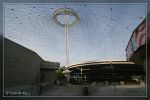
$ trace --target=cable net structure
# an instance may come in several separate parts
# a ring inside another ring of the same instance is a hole
[[[72,64],[79,63],[87,61],[100,60],[104,61],[105,60],[126,60],[126,56],[125,49],[133,30],[137,27],[139,23],[145,19],[146,8],[146,4],[94,4],[86,3],[72,4],[67,3],[65,4],[57,4],[53,3],[47,4],[19,4],[10,4],[5,3],[4,6],[4,31],[5,37],[21,45],[34,51],[38,54],[45,60],[56,62],[60,62],[61,66],[64,66]],[[62,13],[55,14],[58,9],[66,9],[64,8],[71,9],[70,13],[65,13],[66,11],[60,12]],[[67,30],[67,37],[66,34],[65,27]],[[73,24],[73,26],[67,26]]]

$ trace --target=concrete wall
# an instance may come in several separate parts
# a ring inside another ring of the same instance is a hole
[[[56,62],[43,61],[41,64],[41,69],[40,74],[41,72],[41,78],[43,83],[46,82],[54,80],[55,76],[54,77],[55,71],[55,70],[59,69],[60,65],[60,63]]]
[[[150,96],[150,57],[148,57],[147,64],[147,85],[148,87],[147,86],[148,92],[148,96]]]
[[[147,43],[148,48],[147,53],[148,53],[147,56],[148,60],[147,61],[147,70],[148,74],[147,72],[148,85],[148,95],[150,98],[150,51],[149,53],[150,49],[150,11],[149,11],[148,15],[147,19],[148,17],[147,24],[148,24],[147,29],[148,27],[147,32],[148,32],[147,35],[147,39],[148,37],[147,41],[148,45]],[[149,2],[149,4],[150,4],[150,3]]]
[[[43,83],[51,81],[54,81],[55,75],[54,77],[55,71],[56,70],[48,69],[41,69],[41,75],[42,79],[41,82]]]
[[[41,76],[41,80],[42,92],[44,92],[51,88],[53,85],[54,87],[55,73],[56,69],[59,69],[60,65],[61,64],[57,62],[53,62],[45,61],[43,63],[42,61],[41,68],[41,72],[40,70]]]
[[[128,60],[131,61],[137,64],[142,65],[142,67],[144,67],[145,72],[146,70],[146,45],[144,45],[141,47],[135,52],[134,53],[130,59]]]
[[[3,38],[0,33],[0,72],[1,70],[0,77],[0,96],[2,96],[2,92],[3,80],[3,72],[2,74],[3,70],[3,48],[2,50],[3,46]]]
[[[31,92],[26,95],[39,95],[40,92],[44,90],[44,91],[50,88],[54,82],[55,75],[55,70],[59,68],[60,67],[60,63],[56,62],[53,62],[45,61],[37,54],[35,52],[28,49],[18,44],[7,39],[5,39],[4,44],[4,82],[5,94],[8,95],[6,94],[10,91],[21,91],[25,89],[29,90]],[[43,90],[40,90],[40,86],[41,88]]]
[[[18,86],[29,85],[33,84],[36,80],[36,78],[40,71],[40,65],[43,60],[34,52],[22,46],[7,39],[5,39],[4,44],[4,87],[7,88],[16,87]]]
[[[55,70],[49,69],[41,69],[41,92],[46,92],[44,91],[50,90],[50,88],[54,86],[55,72]]]
[[[56,62],[43,61],[41,64],[41,68],[52,69],[58,69],[60,67],[60,63]]]

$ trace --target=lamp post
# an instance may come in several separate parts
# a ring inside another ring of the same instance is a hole
[[[66,6],[65,4],[65,8],[60,8],[56,10],[53,14],[53,19],[56,24],[64,28],[65,34],[65,41],[66,55],[66,66],[70,65],[69,64],[69,48],[68,44],[69,40],[69,35],[68,31],[69,27],[74,27],[72,26],[76,25],[79,20],[79,16],[77,12],[70,8],[66,8]],[[57,17],[61,15],[65,16],[64,17],[64,23],[61,23],[58,19]],[[70,16],[74,16],[75,17],[75,21],[74,19],[71,23],[68,23],[69,18],[68,17]]]

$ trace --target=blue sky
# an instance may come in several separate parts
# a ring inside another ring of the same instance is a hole
[[[101,61],[106,60],[126,60],[126,54],[125,49],[132,33],[132,32],[145,17],[145,4],[67,4],[66,6],[75,10],[79,14],[80,20],[74,27],[69,27],[69,54],[70,64],[80,63],[81,62],[97,60]],[[4,15],[5,21],[4,26],[5,37],[36,52],[39,55],[45,60],[57,62],[61,62],[61,66],[66,65],[65,46],[65,37],[64,28],[59,26],[53,21],[52,16],[54,12],[59,8],[62,8],[66,5],[62,4],[4,4],[5,11]]]

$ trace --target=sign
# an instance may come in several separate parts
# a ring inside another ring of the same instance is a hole
[[[145,20],[134,30],[136,31],[133,31],[132,35],[127,46],[126,50],[126,54],[127,60],[130,58],[137,49],[146,43],[146,21]]]
[[[133,35],[135,39],[136,45],[137,43],[137,48],[138,48],[143,45],[145,44],[146,36],[146,23],[145,22],[141,25],[140,25],[138,29],[137,28]]]

